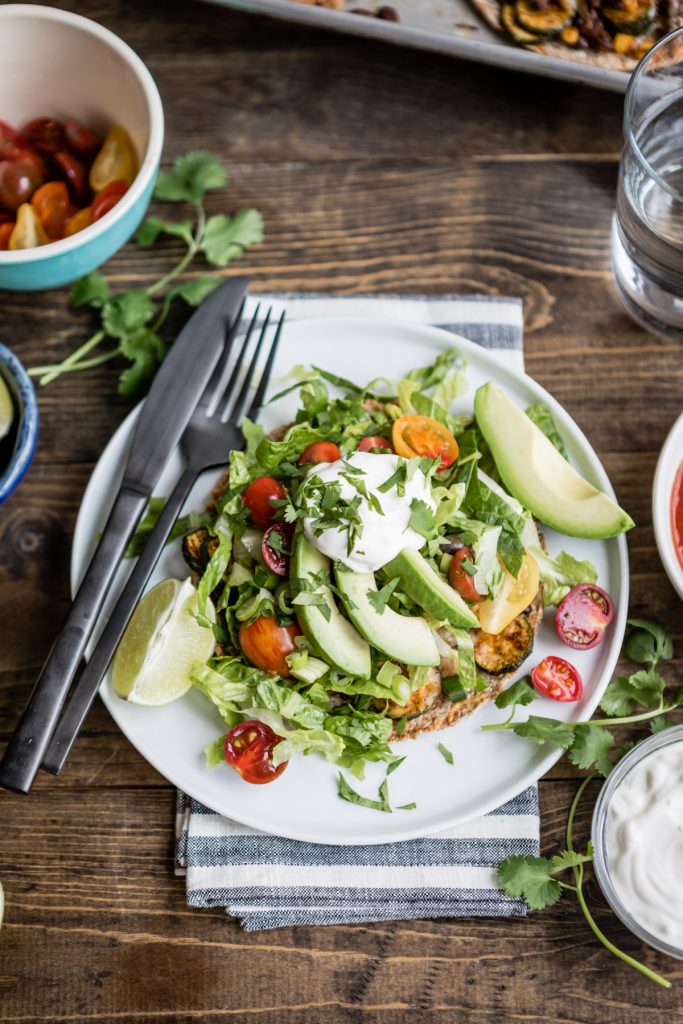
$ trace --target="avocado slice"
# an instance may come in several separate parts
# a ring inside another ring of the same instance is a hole
[[[383,571],[391,578],[400,576],[402,589],[422,608],[431,616],[439,620],[447,620],[454,628],[479,628],[479,620],[457,592],[439,576],[418,551],[404,548],[393,560],[383,567]]]
[[[330,587],[318,585],[312,593],[322,595],[330,611],[329,622],[317,605],[294,605],[299,625],[317,653],[327,662],[340,671],[361,678],[369,678],[371,673],[370,647],[348,620],[343,617],[336,605]],[[303,534],[299,534],[295,541],[290,570],[292,579],[309,580],[312,576],[322,572],[330,576],[331,562],[309,542]]]
[[[425,666],[437,666],[441,660],[432,632],[424,618],[399,614],[386,605],[380,614],[369,600],[368,594],[377,591],[374,573],[355,573],[337,564],[335,568],[336,583],[348,615],[362,636],[374,647],[389,658],[408,665]]]
[[[590,539],[603,539],[616,536],[632,528],[635,522],[614,500],[588,483],[562,456],[543,433],[509,397],[491,381],[477,389],[473,406],[477,423],[490,449],[503,482],[510,493],[539,520],[563,534]]]

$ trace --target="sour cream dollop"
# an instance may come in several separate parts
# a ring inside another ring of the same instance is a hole
[[[678,948],[683,950],[683,742],[678,742],[652,752],[633,768],[619,785],[611,799],[607,819],[606,851],[613,885],[622,902],[636,921],[653,935]]]
[[[409,526],[414,499],[422,500],[433,512],[437,506],[431,494],[429,481],[415,463],[396,455],[355,452],[348,459],[313,466],[306,478],[318,477],[326,488],[334,484],[340,488],[340,499],[348,502],[360,496],[360,502],[356,511],[359,522],[358,535],[354,537],[349,551],[349,532],[344,524],[326,527],[318,533],[319,515],[309,504],[312,514],[304,519],[304,532],[309,541],[330,559],[341,562],[353,571],[365,573],[378,570],[406,548],[419,549],[425,544],[425,538]],[[392,477],[405,464],[405,476],[400,488],[395,484],[383,493],[377,489]],[[355,479],[367,493],[367,499],[350,480]],[[370,495],[381,508],[381,513],[371,504]]]

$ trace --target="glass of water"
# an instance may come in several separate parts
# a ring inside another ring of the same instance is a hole
[[[631,314],[648,329],[683,340],[683,28],[663,38],[641,61],[632,76],[625,98],[624,127],[625,140],[620,167],[616,210],[612,225],[612,260],[617,292]]]

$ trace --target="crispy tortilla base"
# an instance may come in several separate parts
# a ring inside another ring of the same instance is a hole
[[[579,50],[551,40],[537,45],[525,45],[524,48],[549,56],[578,63],[586,64],[608,70],[630,72],[637,66],[638,60],[634,58],[612,52],[603,52],[587,50]],[[472,4],[490,26],[503,34],[511,43],[515,42],[502,27],[500,21],[500,5],[498,0],[471,0]],[[660,23],[658,27],[659,34],[663,35],[668,29]],[[678,23],[683,24],[683,19]]]

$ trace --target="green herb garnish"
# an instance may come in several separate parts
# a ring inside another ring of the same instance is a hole
[[[449,765],[454,765],[454,758],[452,753],[442,742],[438,743],[437,748]]]
[[[369,590],[367,596],[370,603],[380,616],[384,611],[388,602],[394,591],[400,583],[400,577],[396,577],[379,590],[375,591]]]

